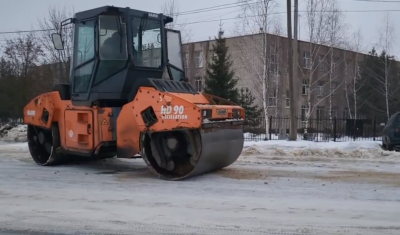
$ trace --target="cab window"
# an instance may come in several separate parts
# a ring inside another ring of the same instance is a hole
[[[123,21],[121,16],[111,15],[103,15],[99,17],[99,50],[100,60],[98,69],[93,85],[95,85],[104,80],[117,73],[126,67],[128,56],[126,34],[126,23]]]
[[[95,21],[93,20],[79,22],[76,28],[75,34],[76,34],[77,41],[74,47],[75,55],[74,62],[75,66],[74,77],[74,92],[78,93],[87,92],[90,82],[93,71],[95,51]]]

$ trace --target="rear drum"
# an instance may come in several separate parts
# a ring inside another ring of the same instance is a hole
[[[38,127],[32,125],[28,125],[27,133],[28,145],[31,156],[36,164],[43,166],[50,166],[59,164],[63,162],[63,153],[58,153],[60,145],[60,138],[59,129],[57,124],[53,124],[51,130]]]

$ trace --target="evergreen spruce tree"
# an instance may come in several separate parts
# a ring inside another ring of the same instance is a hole
[[[226,40],[223,36],[223,32],[221,28],[219,32],[218,38],[216,38],[216,44],[213,45],[213,54],[211,63],[208,63],[208,67],[206,72],[204,92],[209,94],[218,96],[225,99],[229,100],[235,103],[238,103],[239,92],[236,86],[238,79],[234,78],[235,74],[231,69],[232,63],[228,54],[228,48],[226,45]]]
[[[244,125],[252,126],[256,126],[261,123],[259,123],[260,118],[262,114],[261,111],[262,111],[255,103],[254,105],[255,98],[251,93],[251,92],[247,87],[245,88],[241,87],[243,88],[240,89],[239,100],[238,104],[244,108],[245,110],[245,121]]]

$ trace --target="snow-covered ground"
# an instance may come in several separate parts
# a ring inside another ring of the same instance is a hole
[[[8,125],[0,126],[0,141],[17,142],[23,142],[27,141],[26,133],[27,129],[27,126],[25,125],[18,125],[14,126],[7,124]]]
[[[232,165],[220,171],[176,182],[163,181],[155,178],[149,171],[141,159],[127,160],[110,160],[53,167],[41,167],[34,164],[29,155],[26,143],[0,142],[0,234],[23,234],[28,231],[38,234],[212,234],[338,235],[400,234],[400,153],[381,150],[377,141],[337,142],[275,141],[246,142],[241,157]]]

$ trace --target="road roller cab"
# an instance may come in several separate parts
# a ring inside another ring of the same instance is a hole
[[[179,31],[165,29],[164,25],[170,23],[173,19],[163,15],[126,8],[120,8],[108,6],[98,8],[76,13],[74,17],[63,22],[60,33],[52,33],[53,44],[57,50],[64,50],[62,38],[71,35],[63,35],[64,29],[72,26],[74,30],[72,55],[71,60],[70,89],[72,104],[82,106],[91,106],[95,105],[106,106],[120,106],[132,100],[140,87],[147,87],[152,86],[152,79],[161,79],[166,68],[170,78],[174,81],[184,81],[184,70],[180,52],[181,44]],[[167,48],[173,49],[169,54]]]
[[[126,8],[106,6],[77,13],[72,18],[62,22],[60,33],[52,34],[53,42],[56,49],[64,51],[63,34],[65,27],[73,27],[73,48],[71,62],[70,84],[55,86],[53,91],[34,98],[24,109],[24,121],[28,126],[28,143],[31,154],[36,163],[44,166],[53,165],[74,156],[104,158],[116,157],[121,158],[132,158],[139,152],[150,169],[158,176],[164,179],[175,180],[223,168],[233,163],[240,155],[244,140],[242,128],[245,109],[229,101],[212,95],[196,92],[185,77],[181,48],[181,37],[179,31],[164,28],[174,19],[163,15]]]

